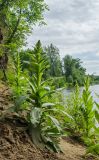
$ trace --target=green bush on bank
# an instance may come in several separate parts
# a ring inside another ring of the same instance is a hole
[[[81,94],[78,86],[77,84],[73,94],[67,100],[67,104],[66,109],[68,114],[72,116],[73,120],[74,121],[70,121],[66,124],[68,124],[68,128],[70,129],[71,133],[71,135],[78,137],[79,137],[79,139],[83,141],[87,146],[87,152],[90,152],[95,154],[99,154],[99,128],[95,125],[97,124],[96,121],[97,121],[99,125],[99,106],[96,102],[97,108],[93,107],[95,106],[95,101],[94,103],[93,98],[91,95],[90,88],[89,90],[90,85],[89,78],[88,78],[85,80],[83,92]]]
[[[49,65],[48,64],[46,56],[43,51],[40,41],[38,41],[38,42],[34,48],[34,49],[31,56],[31,61],[25,61],[25,62],[28,66],[27,74],[25,74],[22,70],[20,58],[19,54],[16,54],[14,60],[13,58],[14,64],[14,70],[13,79],[10,84],[10,78],[9,81],[10,85],[12,85],[12,89],[14,97],[15,103],[15,104],[11,109],[22,117],[24,116],[20,113],[25,112],[25,118],[28,124],[29,130],[30,135],[34,144],[38,147],[43,148],[49,148],[56,152],[60,151],[60,149],[58,143],[60,137],[64,134],[63,121],[65,118],[70,116],[66,113],[64,106],[58,101],[57,103],[57,99],[53,101],[53,94],[57,94],[55,90],[49,89],[51,88],[47,85],[49,81],[45,80],[44,80],[43,76],[44,72]],[[32,75],[30,75],[31,67],[32,69]],[[25,102],[25,107],[24,105]]]
[[[69,133],[70,134],[79,138],[88,146],[88,152],[90,152],[98,154],[98,140],[99,142],[98,134],[98,130],[95,125],[95,121],[97,121],[98,113],[94,109],[94,102],[89,89],[89,79],[87,78],[84,84],[84,89],[82,94],[80,94],[79,87],[77,83],[74,92],[71,97],[67,99],[66,107],[63,105],[61,93],[59,90],[56,93],[56,88],[62,87],[65,81],[63,77],[53,78],[45,81],[43,76],[44,72],[48,66],[47,60],[42,48],[40,42],[38,42],[35,47],[31,56],[31,60],[25,61],[27,68],[24,73],[23,71],[19,53],[15,55],[15,59],[13,59],[14,69],[14,73],[13,71],[9,78],[9,82],[12,87],[15,102],[15,106],[13,107],[13,111],[18,113],[25,111],[27,116],[25,117],[29,125],[29,130],[34,144],[40,147],[46,147],[51,149],[55,151],[60,151],[58,143],[59,137],[62,137],[66,131],[63,129],[68,129]],[[31,70],[32,68],[32,73]],[[30,74],[31,71],[31,75]]]

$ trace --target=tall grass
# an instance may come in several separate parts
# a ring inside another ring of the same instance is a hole
[[[70,121],[69,126],[68,126],[71,131],[71,135],[74,135],[79,136],[80,139],[86,144],[88,148],[87,152],[91,152],[94,153],[99,154],[99,129],[96,125],[96,120],[98,124],[99,122],[99,105],[97,103],[95,103],[91,94],[90,87],[90,82],[89,77],[87,77],[84,84],[84,88],[82,94],[81,94],[78,86],[77,84],[74,92],[67,102],[67,112],[72,116],[73,120],[74,121]],[[96,104],[97,108],[94,107],[95,105]]]

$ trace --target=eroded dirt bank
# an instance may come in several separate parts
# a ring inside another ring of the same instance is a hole
[[[44,151],[37,149],[33,144],[28,134],[26,124],[22,119],[20,120],[14,115],[8,114],[5,119],[1,120],[0,121],[0,160],[84,160],[85,151],[85,147],[80,144],[76,142],[70,141],[72,140],[63,139],[60,141],[60,145],[64,153],[62,154],[54,154],[44,150]],[[11,93],[8,87],[2,84],[0,84],[0,117],[4,114],[6,113],[6,109],[12,106],[13,106],[13,104],[11,100]],[[89,157],[91,158],[86,158],[89,160],[93,160],[93,157]]]

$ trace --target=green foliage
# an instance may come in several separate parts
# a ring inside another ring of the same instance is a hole
[[[46,86],[46,81],[43,81],[43,75],[48,66],[48,62],[47,61],[46,56],[43,52],[40,41],[38,41],[32,55],[32,60],[29,65],[32,66],[33,66],[33,74],[28,81],[30,85],[29,99],[30,105],[31,103],[31,108],[28,115],[29,122],[31,125],[30,131],[32,127],[33,131],[38,128],[39,128],[39,135],[37,138],[36,134],[34,137],[35,132],[33,132],[31,133],[33,142],[38,146],[40,146],[39,138],[41,140],[44,145],[45,146],[49,148],[49,147],[55,151],[58,151],[59,149],[59,148],[55,142],[57,141],[56,137],[61,135],[62,131],[59,121],[55,118],[55,113],[60,113],[62,107],[60,105],[56,105],[55,103],[46,102],[46,97],[52,94],[55,91],[51,91],[49,87]],[[36,142],[35,140],[36,138]]]
[[[99,84],[99,76],[97,75],[92,74],[91,76],[90,74],[91,84]]]
[[[25,39],[26,34],[30,33],[31,30],[33,25],[35,25],[37,22],[41,24],[42,22],[44,25],[43,16],[43,12],[49,7],[45,4],[44,0],[25,0],[17,0],[19,1],[13,0],[0,0],[0,28],[4,28],[6,30],[3,30],[4,38],[4,43],[8,44],[11,43],[15,43],[18,47],[19,49],[19,46],[23,45],[23,43]]]
[[[57,77],[62,76],[62,64],[60,59],[59,50],[59,49],[52,44],[50,46],[46,47],[45,48],[45,52],[48,58],[48,61],[50,66],[48,70],[47,69],[45,76],[47,77],[51,77],[49,76],[53,77]]]
[[[84,84],[83,81],[84,83],[85,73],[85,69],[81,66],[81,62],[80,59],[75,59],[71,57],[73,56],[67,55],[66,55],[63,60],[64,64],[64,71],[66,79],[68,83],[72,83],[74,86],[76,83],[77,82],[80,86]]]
[[[65,77],[61,76],[63,77],[54,77],[50,78],[50,80],[48,84],[52,87],[54,88],[52,89],[58,89],[59,88],[66,87],[66,84]]]
[[[87,152],[89,152],[99,155],[99,104],[95,102],[96,106],[95,107],[95,115],[96,125],[94,129],[95,129],[95,142],[89,147]]]
[[[92,143],[90,146],[89,148],[88,146],[87,153],[92,153],[96,155],[99,155],[99,139],[98,142],[93,145]]]
[[[97,125],[96,122],[97,117],[96,114],[97,116],[97,111],[94,107],[94,102],[92,97],[91,94],[90,89],[89,91],[90,83],[88,76],[85,82],[85,89],[83,91],[82,98],[83,102],[82,111],[84,119],[84,125],[85,123],[83,130],[83,139],[85,143],[88,147],[87,152],[90,152],[94,154],[99,154],[99,134],[96,133],[99,133],[99,128],[95,125]]]
[[[55,151],[56,152],[60,151],[59,142],[59,138],[65,133],[64,128],[68,128],[72,135],[75,135],[81,138],[88,147],[87,153],[91,152],[95,154],[99,154],[99,127],[95,124],[99,124],[99,104],[95,103],[94,102],[89,88],[90,86],[89,78],[86,78],[84,83],[85,74],[85,69],[81,65],[80,59],[75,59],[68,55],[63,58],[64,66],[62,66],[62,61],[60,60],[59,49],[52,44],[43,50],[39,40],[33,50],[28,49],[27,51],[15,52],[25,44],[25,37],[32,31],[32,27],[38,22],[40,24],[44,24],[43,13],[48,7],[43,0],[17,0],[0,0],[0,28],[3,33],[3,44],[0,44],[0,56],[2,57],[6,52],[6,54],[14,52],[12,60],[11,58],[10,71],[12,72],[8,72],[8,82],[12,89],[13,94],[13,98],[15,103],[14,107],[10,108],[10,111],[19,113],[25,112],[25,119],[27,120],[29,127],[29,132],[33,141],[36,146],[41,147],[45,147]],[[65,86],[67,81],[70,84],[75,85],[75,89],[71,97],[67,101],[66,107],[63,106],[63,100],[60,92],[55,90],[56,88],[60,88]],[[99,78],[98,76],[93,76],[92,74],[91,79],[94,81],[98,82]],[[80,94],[80,90],[78,84],[83,85],[84,84],[84,88],[82,94]],[[63,73],[64,71],[65,79]],[[52,77],[48,80],[46,79]],[[96,105],[96,108],[93,106]]]
[[[14,67],[15,75],[15,91],[17,95],[23,94],[22,93],[22,89],[21,91],[22,83],[21,81],[22,77],[22,71],[21,66],[19,53],[18,52],[15,56],[14,54],[14,63],[15,69]]]
[[[96,106],[95,113],[95,117],[98,123],[99,123],[99,104],[95,102]]]
[[[13,72],[10,67],[10,69],[8,73],[9,73],[8,76],[8,82],[11,88],[12,88],[13,94],[13,98],[15,103],[14,110],[15,111],[17,112],[23,109],[21,108],[22,106],[24,110],[25,108],[24,109],[25,105],[23,105],[26,100],[26,93],[27,81],[26,81],[24,73],[23,74],[21,64],[20,57],[19,53],[15,53],[13,56]],[[12,64],[12,61],[11,62]],[[12,65],[11,66],[12,68]]]
[[[63,117],[63,113],[65,117],[69,115],[65,113],[64,109],[63,105],[62,107],[59,103],[54,103],[49,101],[49,97],[56,91],[51,91],[49,87],[45,85],[49,82],[45,81],[44,80],[43,75],[45,71],[49,66],[47,60],[47,58],[42,48],[39,40],[32,52],[31,59],[30,61],[25,61],[26,64],[28,64],[28,68],[31,72],[31,67],[32,69],[32,75],[27,78],[27,81],[30,87],[27,88],[28,95],[29,97],[27,100],[29,103],[27,110],[27,118],[30,128],[30,134],[35,145],[39,147],[46,147],[51,149],[55,151],[59,151],[58,141],[57,137],[59,137],[61,136],[63,131],[62,130],[60,123],[64,120],[60,118]],[[60,121],[60,122],[58,121],[59,119]]]
[[[60,88],[66,86],[66,84],[65,77],[61,76],[62,74],[62,68],[60,59],[59,55],[55,55],[53,55],[57,53],[52,52],[54,53],[47,53],[47,46],[46,49],[45,54],[49,65],[49,69],[48,67],[44,72],[43,77],[45,79],[50,79],[48,83],[49,83],[50,86],[54,86],[54,88]],[[21,51],[20,54],[22,65],[22,70],[30,69],[29,70],[29,74],[30,76],[33,74],[33,70],[32,68],[34,67],[29,67],[28,62],[29,61],[33,60],[32,59],[32,54],[33,50],[27,49],[29,50]],[[53,74],[49,74],[53,71],[52,70],[55,70],[55,74],[51,75]],[[50,57],[51,58],[53,59],[53,66],[51,63]],[[57,64],[59,64],[58,61],[60,62],[60,65]],[[61,74],[59,70],[61,69]],[[60,77],[55,77],[58,75]],[[57,58],[55,57],[57,56]],[[54,60],[53,58],[54,56]],[[53,68],[54,66],[54,69]]]
[[[76,84],[76,80],[77,81],[79,85],[84,85],[85,71],[85,70],[81,65],[81,63],[79,59],[75,59],[70,56],[65,56],[64,61],[64,66],[62,66],[62,61],[61,61],[58,48],[57,48],[52,44],[49,46],[44,48],[44,51],[47,57],[49,65],[49,68],[48,68],[44,71],[43,78],[46,79],[50,77],[52,85],[54,84],[55,87],[58,88],[64,87],[66,84],[67,82],[69,87],[71,86],[74,86]],[[24,61],[31,61],[32,51],[33,50],[29,49],[28,50],[20,52],[21,58],[22,63]],[[27,63],[23,63],[22,67],[23,69],[24,70],[29,67],[28,64],[28,62]],[[34,74],[33,73],[33,70],[29,68],[30,75]],[[63,74],[64,71],[64,76]]]
[[[16,95],[18,95],[18,97],[21,93],[22,95],[23,89],[23,84],[22,84],[24,79],[23,75],[22,70],[20,59],[20,57],[19,53],[17,53],[13,55],[13,66],[14,76],[12,75],[14,77],[9,77],[9,82],[12,83],[13,91],[15,94]]]
[[[48,8],[48,7],[44,1],[45,0],[0,0],[0,33],[1,37],[0,44],[2,40],[3,47],[4,46],[10,46],[14,46],[14,47],[13,51],[10,51],[10,47],[9,49],[5,49],[7,48],[5,47],[3,51],[1,45],[0,46],[0,50],[1,60],[1,62],[3,58],[3,67],[0,67],[2,70],[4,75],[3,79],[6,81],[7,80],[6,73],[7,66],[9,57],[8,59],[9,52],[11,56],[15,51],[18,51],[18,49],[23,47],[23,45],[26,45],[26,37],[32,32],[33,28],[34,25],[38,23],[39,25],[44,24],[45,24],[43,16],[44,11],[49,9]]]
[[[79,136],[81,136],[82,132],[83,124],[84,122],[81,109],[82,103],[82,101],[80,93],[80,89],[77,83],[76,83],[73,93],[69,96],[71,97],[67,97],[66,103],[67,107],[66,108],[68,113],[72,116],[73,120],[74,121],[69,121],[68,123],[68,127],[72,132],[72,134]]]
[[[83,104],[82,107],[82,112],[84,119],[85,125],[84,130],[86,131],[84,131],[86,136],[88,137],[91,136],[91,133],[93,129],[95,124],[95,119],[94,121],[95,112],[93,107],[94,105],[93,97],[92,99],[91,93],[89,89],[90,85],[89,78],[87,78],[84,85],[84,89],[82,95]]]
[[[97,108],[94,107],[94,103],[95,104],[91,95],[90,88],[90,82],[89,77],[87,77],[84,84],[84,88],[82,93],[79,92],[79,88],[77,84],[76,83],[76,88],[74,92],[71,96],[71,98],[68,98],[67,104],[67,108],[66,109],[68,114],[72,116],[73,120],[71,122],[70,120],[66,122],[66,124],[68,127],[71,133],[71,135],[78,137],[87,145],[87,153],[99,154],[99,127],[96,125],[99,124],[99,117],[98,119],[99,111],[99,105],[96,103]]]
[[[32,72],[32,68],[30,69],[28,62],[32,61],[31,60],[33,50],[32,49],[28,49],[26,50],[21,50],[20,54],[20,58],[22,65],[22,70],[25,71],[23,70],[28,70],[30,75],[34,74]]]

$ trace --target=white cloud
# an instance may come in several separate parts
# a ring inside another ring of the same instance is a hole
[[[45,21],[47,22],[47,26],[37,27],[35,27],[33,33],[28,39],[29,45],[27,46],[31,47],[39,39],[42,41],[43,45],[48,45],[51,43],[55,44],[60,50],[60,54],[63,58],[66,54],[70,54],[77,57],[82,59],[83,60],[88,72],[93,73],[95,69],[97,74],[99,74],[99,69],[98,71],[95,61],[96,58],[98,64],[99,58],[99,8],[99,0],[71,0],[46,0],[49,6],[50,10],[44,14],[45,16]],[[90,63],[91,65],[88,64]]]
[[[99,52],[97,52],[96,55],[99,56]]]

